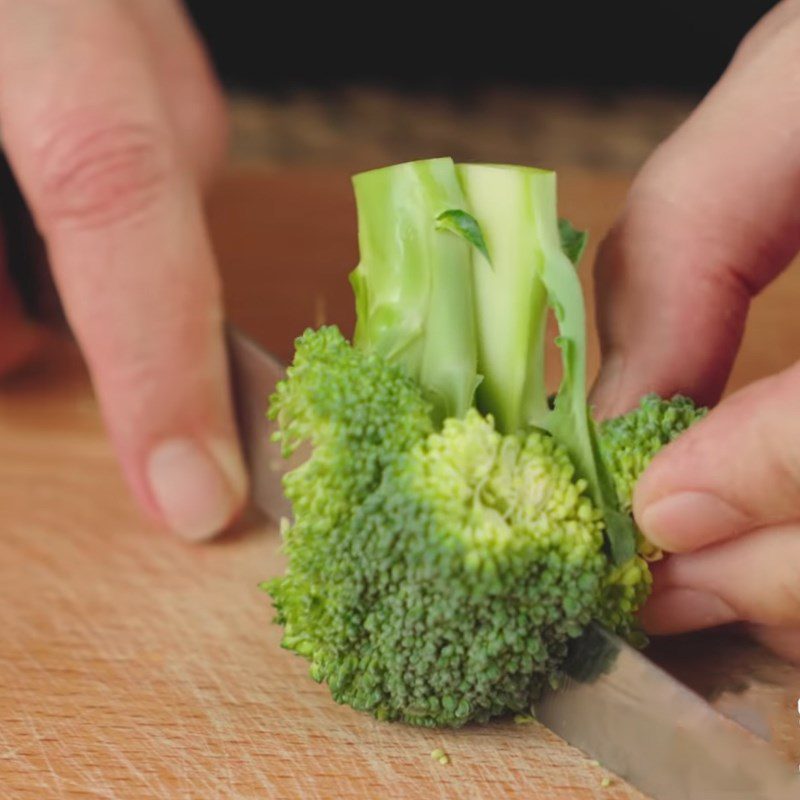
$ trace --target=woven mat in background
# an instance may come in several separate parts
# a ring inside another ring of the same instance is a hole
[[[651,150],[683,120],[697,102],[697,98],[643,94],[589,99],[573,93],[542,92],[511,89],[490,89],[465,100],[441,94],[409,94],[371,88],[352,88],[329,93],[301,92],[279,99],[234,94],[232,100],[232,154],[236,162],[256,162],[271,166],[334,166],[357,170],[395,162],[447,154],[459,160],[522,163],[558,168],[566,166],[632,171],[639,167]]]

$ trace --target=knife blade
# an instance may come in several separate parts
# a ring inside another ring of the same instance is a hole
[[[765,740],[720,712],[698,694],[668,674],[645,655],[594,623],[574,644],[565,668],[567,679],[560,689],[547,693],[536,706],[536,717],[547,727],[656,800],[787,800],[800,798],[800,776]]]
[[[279,426],[267,417],[268,400],[285,373],[283,364],[231,324],[226,329],[233,398],[239,435],[251,481],[251,499],[259,509],[276,522],[291,515],[291,507],[282,490],[282,477],[291,468],[290,462],[282,457],[280,444],[273,440]]]
[[[766,741],[724,714],[635,649],[596,624],[574,643],[565,669],[568,678],[560,689],[548,692],[536,707],[536,717],[547,727],[656,800],[799,800],[800,776]],[[287,461],[281,458],[280,447],[272,438],[277,426],[266,417],[267,401],[285,372],[279,361],[231,325],[228,334],[231,374],[240,436],[251,474],[253,502],[276,522],[292,512],[280,485],[284,473],[304,457],[302,453]]]

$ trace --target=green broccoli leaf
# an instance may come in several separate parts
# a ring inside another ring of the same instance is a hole
[[[558,345],[562,355],[562,377],[553,408],[539,424],[551,433],[569,452],[581,477],[587,481],[589,493],[603,513],[609,547],[614,563],[622,564],[636,553],[636,534],[634,525],[628,516],[621,512],[613,478],[600,452],[596,428],[587,403],[586,370],[586,325],[583,292],[577,273],[563,249],[563,227],[557,223],[555,173],[543,171],[530,182],[530,205],[537,210],[532,221],[536,230],[541,257],[538,262],[540,279],[546,290],[548,305],[553,309],[559,329]],[[585,234],[582,243],[572,254],[578,254],[585,244]],[[539,347],[544,348],[544,336]]]
[[[483,234],[477,220],[469,213],[460,209],[449,209],[436,216],[437,229],[450,231],[462,237],[479,251],[491,266],[491,261]]]
[[[562,249],[573,265],[577,266],[585,251],[588,241],[588,232],[575,229],[569,220],[561,217],[558,221],[558,226]]]

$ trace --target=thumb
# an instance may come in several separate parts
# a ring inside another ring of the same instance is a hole
[[[674,633],[744,620],[757,626],[800,626],[800,415],[800,365],[754,384],[723,401],[714,411],[657,455],[635,489],[634,514],[646,537],[675,554],[654,566],[654,593],[641,618],[650,633]]]
[[[694,551],[764,527],[800,521],[800,364],[755,383],[727,398],[705,418],[658,454],[639,481],[634,494],[634,514],[645,535],[658,545],[671,552]]]

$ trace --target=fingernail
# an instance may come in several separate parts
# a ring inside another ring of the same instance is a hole
[[[714,594],[700,590],[676,587],[665,590],[655,595],[647,602],[640,615],[640,620],[649,634],[666,635],[715,627],[738,621],[739,615],[725,600]]]
[[[190,438],[177,438],[165,441],[155,447],[148,459],[147,472],[152,492],[167,524],[173,531],[187,539],[197,541],[209,538],[220,532],[238,510],[242,495],[242,481],[237,487],[232,465],[237,463],[236,453],[221,459],[218,452],[223,446],[219,444],[209,450]]]
[[[744,514],[717,496],[704,492],[685,491],[665,497],[646,506],[643,511],[636,515],[639,524],[646,537],[655,544],[670,552],[681,552],[694,550],[712,543],[738,535],[746,530],[748,521]]]

